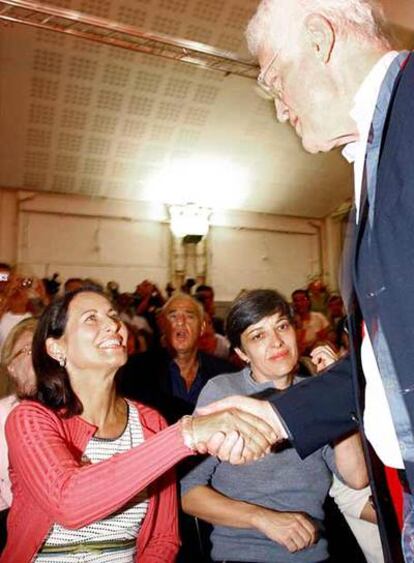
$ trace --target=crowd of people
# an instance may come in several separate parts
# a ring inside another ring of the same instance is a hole
[[[0,264],[2,398],[0,402],[0,424],[2,448],[0,496],[2,547],[8,539],[1,560],[72,561],[80,551],[116,553],[117,561],[131,561],[137,553],[144,562],[154,553],[164,561],[195,561],[228,560],[229,549],[238,546],[243,519],[217,521],[237,533],[224,535],[227,548],[217,547],[215,510],[221,513],[222,498],[209,500],[215,481],[193,502],[198,475],[211,465],[211,474],[220,472],[214,466],[220,458],[190,455],[208,452],[207,441],[217,439],[217,433],[236,431],[239,440],[253,440],[249,456],[256,460],[272,442],[272,431],[254,416],[232,410],[230,421],[223,412],[201,417],[191,417],[196,407],[223,395],[219,391],[211,393],[212,386],[228,380],[224,388],[258,397],[271,387],[285,388],[320,371],[344,353],[343,343],[337,345],[334,320],[343,310],[330,311],[330,303],[336,299],[319,280],[293,292],[291,304],[274,290],[241,291],[231,306],[227,322],[216,315],[213,287],[204,284],[161,292],[155,283],[144,279],[132,293],[120,293],[118,283],[72,277],[61,284],[57,273],[50,280],[24,276],[7,264]],[[269,453],[267,470],[260,460],[248,464],[248,473],[238,461],[226,478],[239,486],[219,490],[228,497],[234,496],[236,513],[248,494],[263,511],[261,524],[244,540],[268,561],[289,561],[288,554],[303,550],[305,561],[326,559],[329,534],[325,533],[323,508],[329,489],[348,522],[352,518],[367,527],[354,533],[368,561],[381,562],[375,513],[368,501],[370,492],[358,434],[319,452],[306,464],[289,447]],[[269,490],[266,480],[277,466],[282,473],[289,470],[294,480]],[[324,319],[324,331],[314,329],[312,314]],[[298,307],[294,297],[300,292],[307,298],[307,307]],[[182,503],[175,498],[175,474],[181,484]],[[317,486],[310,498],[304,490],[317,476]],[[266,488],[269,494],[269,503],[256,502]],[[295,496],[293,483],[296,479],[304,485]],[[22,515],[29,508],[33,518],[29,524]],[[98,491],[110,489],[111,493],[97,500]],[[259,484],[246,490],[246,479]],[[301,348],[306,332],[308,347]],[[256,432],[261,427],[268,441]],[[216,345],[217,336],[225,345]]]

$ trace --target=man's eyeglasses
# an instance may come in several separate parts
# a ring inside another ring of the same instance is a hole
[[[257,84],[266,95],[274,99],[279,99],[282,94],[280,87],[277,87],[276,83],[277,79],[277,75],[275,73],[272,77],[272,69],[274,69],[274,64],[279,54],[277,51],[273,56],[270,61],[267,65],[260,73],[257,79]]]
[[[9,362],[10,365],[14,360],[23,355],[26,356],[30,356],[32,353],[32,348],[31,344],[28,344],[16,352],[11,358]]]

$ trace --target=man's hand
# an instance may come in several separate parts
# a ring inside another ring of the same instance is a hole
[[[230,461],[235,464],[255,460],[269,452],[272,444],[276,442],[277,436],[273,429],[264,421],[249,413],[234,409],[229,409],[204,415],[192,416],[190,428],[184,420],[184,432],[189,432],[195,448],[201,453],[209,453],[217,456],[224,461]]]
[[[260,507],[256,514],[253,517],[252,523],[254,527],[265,535],[270,539],[280,544],[286,548],[292,553],[309,547],[317,541],[318,537],[318,531],[316,526],[309,516],[305,514],[297,512],[281,512]]]
[[[268,402],[241,396],[231,396],[197,409],[196,414],[205,415],[210,414],[228,409],[236,409],[246,414],[252,415],[258,419],[264,421],[268,427],[272,428],[275,438],[270,442],[273,444],[286,438],[287,435],[275,411]],[[212,435],[208,441],[198,443],[197,449],[201,453],[207,453],[217,456],[223,461],[228,461],[234,464],[243,463],[252,457],[246,449],[246,444],[239,439],[237,435],[233,434],[224,435],[224,433]]]

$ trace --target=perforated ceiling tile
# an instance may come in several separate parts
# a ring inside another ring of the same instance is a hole
[[[116,158],[123,158],[132,159],[136,158],[140,148],[140,143],[127,140],[123,140],[118,143],[115,154]]]
[[[93,55],[99,55],[105,51],[106,46],[94,43],[95,42],[79,39],[74,37],[72,42],[71,40],[71,47],[74,52],[80,52],[84,54]]]
[[[145,23],[146,17],[146,10],[139,8],[133,8],[123,5],[119,7],[117,14],[116,20],[122,23],[138,27],[143,27]]]
[[[46,152],[33,152],[27,151],[24,158],[25,165],[28,169],[41,170],[44,172],[47,169],[49,161],[49,154]]]
[[[200,0],[196,2],[194,7],[193,12],[194,17],[207,22],[212,23],[216,23],[218,22],[224,6],[224,2],[221,0]]]
[[[29,120],[31,124],[46,125],[53,125],[55,116],[55,106],[50,106],[32,103],[30,106]]]
[[[66,175],[60,174],[54,174],[52,182],[52,190],[54,191],[66,193],[74,191],[76,180],[75,176]]]
[[[155,94],[159,89],[163,79],[162,75],[158,73],[153,73],[139,70],[135,79],[134,89],[141,91]]]
[[[98,110],[115,111],[120,111],[122,104],[123,99],[123,95],[113,90],[101,90],[98,94],[96,106]]]
[[[105,160],[94,158],[86,158],[84,161],[83,168],[82,172],[88,174],[96,176],[104,174],[107,162]]]
[[[108,18],[110,14],[110,0],[82,0],[80,6],[80,11],[88,14],[92,14],[104,18]]]
[[[102,156],[106,156],[110,150],[111,144],[111,140],[103,138],[93,137],[89,139],[87,146],[87,152],[95,155]]]
[[[79,157],[77,156],[60,153],[56,155],[54,165],[54,169],[59,172],[65,172],[76,173],[79,161]]]
[[[127,137],[131,137],[138,138],[143,137],[145,133],[148,126],[147,122],[140,120],[126,119],[123,124],[122,134]]]
[[[42,49],[35,49],[34,53],[33,64],[33,71],[44,72],[55,74],[60,74],[62,67],[62,54],[53,51]]]
[[[198,84],[194,93],[193,100],[198,103],[209,104],[213,104],[220,91],[218,87],[213,86],[204,84]]]
[[[101,178],[88,177],[82,176],[80,183],[80,188],[83,193],[91,195],[99,195],[100,189],[102,182]]]
[[[155,101],[153,98],[134,96],[132,96],[130,100],[129,105],[127,111],[129,114],[136,115],[148,118],[150,115]]]
[[[148,139],[151,141],[157,141],[166,142],[170,141],[175,130],[175,126],[169,126],[164,124],[154,123],[151,128],[149,134]]]
[[[78,152],[81,150],[83,137],[80,135],[68,133],[61,132],[58,138],[58,142],[57,146],[59,150],[69,151],[70,152]]]
[[[183,107],[181,104],[163,102],[158,105],[157,111],[156,118],[162,120],[169,121],[175,124],[179,119],[181,115]]]
[[[158,165],[162,164],[163,159],[167,156],[167,150],[165,146],[153,143],[155,144],[147,144],[141,149],[140,154],[140,162],[146,163],[150,163]]]
[[[184,119],[184,123],[187,125],[200,126],[204,126],[207,121],[209,114],[209,109],[203,108],[205,107],[200,107],[190,106],[186,111]]]
[[[112,171],[113,175],[119,178],[127,178],[134,173],[136,165],[136,161],[118,160],[113,160],[112,163]]]
[[[24,187],[30,188],[34,188],[42,190],[46,189],[47,177],[44,172],[38,172],[29,170],[24,172],[23,181]]]
[[[255,9],[253,5],[248,6],[248,5],[241,3],[232,5],[228,13],[225,24],[225,28],[227,28],[239,31],[243,31],[247,24],[250,19],[254,13]]]
[[[91,131],[95,133],[107,134],[110,135],[114,133],[118,122],[118,118],[114,116],[110,116],[102,114],[95,114],[93,117],[91,127]]]
[[[49,148],[51,144],[52,137],[52,133],[51,129],[34,129],[30,128],[27,130],[26,141],[26,145],[36,148]]]
[[[176,76],[178,75],[190,77],[193,79],[199,78],[206,72],[191,64],[180,62],[176,62],[172,64],[174,65],[170,65],[171,73]]]
[[[140,159],[137,164],[135,172],[135,177],[132,179],[135,186],[135,191],[137,185],[141,184],[145,184],[149,178],[153,176],[158,169],[157,165],[147,163],[142,159]]]
[[[201,134],[200,130],[191,129],[187,128],[180,128],[176,137],[176,141],[181,145],[186,145],[190,146],[195,143],[199,141]]]
[[[158,3],[158,7],[161,9],[170,11],[174,13],[175,14],[182,14],[186,10],[189,3],[188,0],[159,0]]]
[[[167,61],[160,57],[144,55],[140,55],[140,65],[150,68],[150,70],[161,70],[163,71],[171,68],[171,61]]]
[[[106,182],[106,184],[101,186],[101,190],[100,190],[102,195],[107,195],[108,197],[115,196],[119,197],[123,190],[124,184],[122,183],[123,182],[110,180]]]
[[[192,82],[185,80],[171,77],[167,82],[164,87],[162,92],[165,96],[169,96],[179,98],[182,100],[187,96],[189,90],[192,86]]]
[[[88,80],[94,80],[96,76],[97,66],[97,61],[91,58],[73,56],[69,62],[68,74],[69,78],[73,79]]]
[[[109,47],[107,55],[109,59],[116,61],[120,61],[123,63],[128,63],[135,64],[137,53],[129,51],[125,49],[114,47]]]
[[[150,26],[151,31],[152,31],[169,35],[176,36],[180,35],[181,21],[177,20],[173,18],[162,15],[155,15],[152,19]]]
[[[128,68],[113,64],[107,64],[104,69],[102,79],[103,83],[116,87],[125,87],[128,83],[129,76],[131,72],[129,68]]]
[[[39,43],[41,43],[56,47],[61,48],[65,45],[66,38],[65,35],[51,31],[40,29],[36,29],[36,38]]]
[[[70,0],[48,0],[48,4],[55,6],[69,9],[70,7],[71,9],[72,1]]]
[[[213,83],[221,83],[226,77],[224,73],[220,72],[219,72],[208,71],[203,74],[203,81]]]
[[[183,35],[184,38],[199,42],[208,44],[211,40],[213,33],[211,29],[207,29],[197,25],[191,24],[187,26],[187,27]]]
[[[219,35],[217,42],[217,46],[221,49],[234,52],[237,52],[243,40],[240,36],[240,34],[235,33],[233,34],[227,33],[223,33]]]
[[[84,128],[86,124],[88,115],[86,112],[74,110],[69,108],[64,108],[61,116],[60,125],[64,127],[71,128],[78,130]]]
[[[75,83],[69,83],[66,87],[64,98],[64,103],[67,104],[79,105],[83,107],[87,107],[90,103],[92,94],[92,88],[90,87]]]
[[[44,101],[56,101],[58,96],[59,82],[56,80],[51,80],[38,76],[33,76],[31,80],[30,93],[31,97],[40,99]]]

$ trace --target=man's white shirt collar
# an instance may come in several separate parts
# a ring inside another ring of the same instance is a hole
[[[375,65],[364,80],[354,98],[354,104],[350,114],[352,118],[356,123],[359,135],[359,140],[354,142],[348,143],[341,152],[348,162],[354,163],[355,195],[355,200],[358,217],[360,200],[362,179],[365,159],[366,148],[369,132],[381,86],[388,70],[393,61],[398,54],[398,51],[390,51],[383,56]]]

